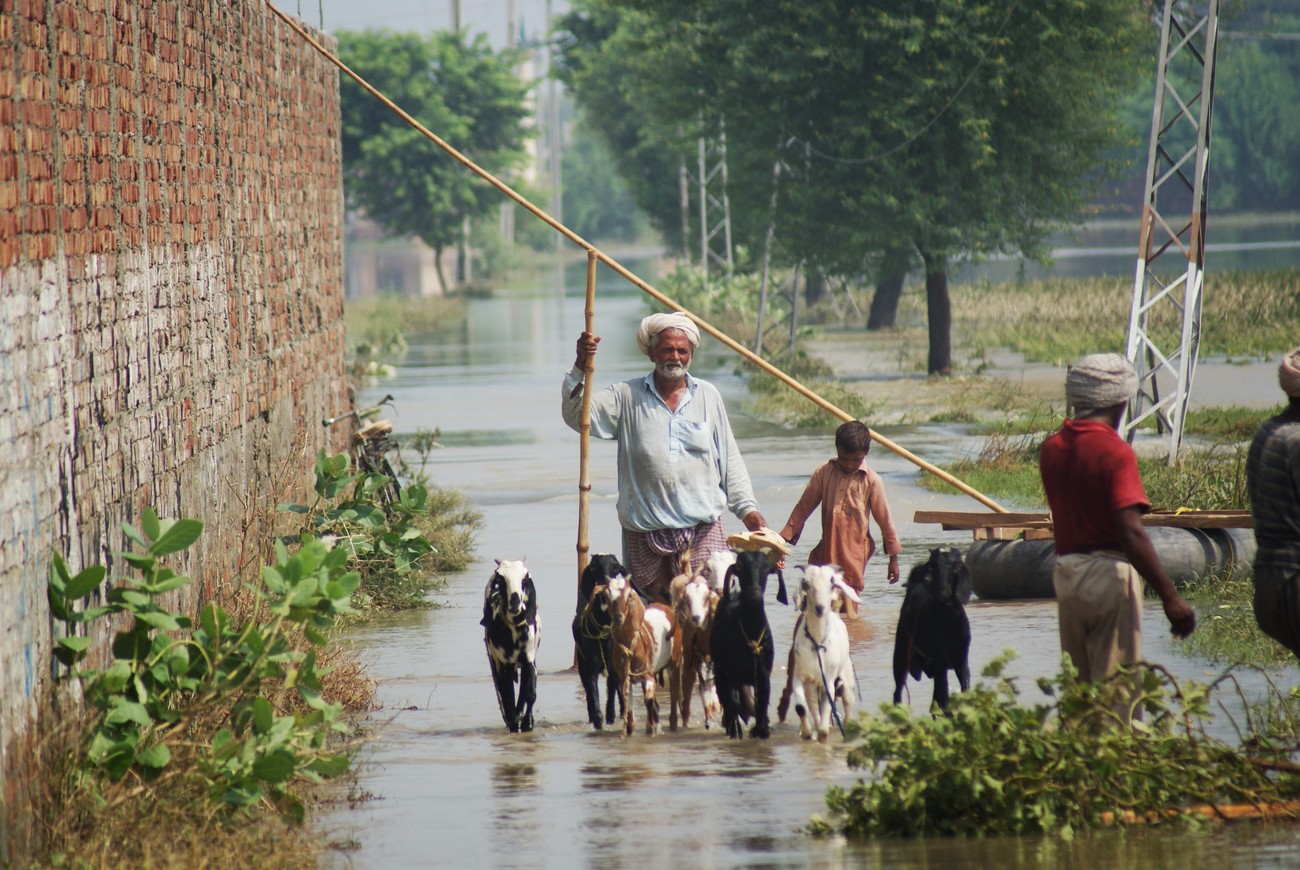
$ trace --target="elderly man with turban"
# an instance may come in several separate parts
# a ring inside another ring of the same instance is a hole
[[[1144,530],[1141,515],[1150,509],[1133,450],[1118,434],[1119,423],[1137,387],[1136,371],[1126,358],[1117,354],[1092,354],[1067,369],[1066,382],[1067,413],[1073,416],[1040,447],[1040,472],[1051,511],[1057,559],[1053,573],[1062,649],[1071,659],[1082,680],[1097,681],[1141,657],[1142,578],[1159,596],[1175,637],[1187,637],[1195,627],[1195,612],[1176,591]]]
[[[624,560],[642,591],[660,601],[668,601],[668,588],[679,555],[689,550],[693,570],[699,570],[712,552],[727,548],[722,514],[728,509],[752,532],[767,527],[753,495],[750,479],[734,438],[720,393],[712,384],[687,374],[699,337],[697,325],[683,313],[653,314],[642,321],[636,337],[639,349],[654,362],[651,374],[611,385],[592,394],[590,435],[617,442],[618,495],[617,512],[623,531]],[[582,389],[587,359],[595,353],[600,338],[584,331],[578,339],[575,363],[563,380],[562,415],[570,427],[579,431]]]
[[[1257,548],[1253,566],[1254,610],[1257,623],[1263,632],[1277,640],[1300,657],[1300,347],[1284,356],[1279,368],[1279,385],[1290,401],[1284,411],[1260,424],[1249,449],[1246,468],[1248,493],[1254,525]]]

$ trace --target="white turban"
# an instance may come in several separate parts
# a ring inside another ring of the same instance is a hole
[[[1297,347],[1284,356],[1279,367],[1279,384],[1288,397],[1295,398],[1300,398],[1300,347]]]
[[[1136,393],[1138,379],[1133,365],[1122,355],[1113,353],[1086,355],[1075,364],[1067,368],[1066,381],[1066,399],[1075,417],[1084,416],[1094,411],[1130,401]]]
[[[653,358],[652,338],[667,329],[680,329],[685,333],[693,348],[698,348],[700,339],[699,329],[691,319],[679,312],[651,314],[642,320],[636,338],[639,349],[647,356]]]

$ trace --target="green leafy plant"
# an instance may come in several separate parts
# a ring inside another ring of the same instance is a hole
[[[278,509],[303,516],[304,525],[297,538],[304,546],[315,540],[328,540],[347,555],[350,566],[359,573],[358,608],[409,609],[427,605],[426,595],[433,584],[426,561],[433,548],[416,523],[428,514],[428,490],[422,483],[411,483],[401,489],[400,496],[389,503],[382,503],[381,494],[391,485],[388,475],[370,472],[352,472],[347,454],[329,455],[320,450],[315,465],[315,490],[317,497],[313,505],[283,504]]]
[[[884,704],[876,716],[865,715],[847,724],[850,766],[872,773],[851,788],[832,787],[827,796],[830,819],[813,819],[812,832],[876,836],[1050,832],[1069,837],[1078,828],[1136,819],[1153,823],[1202,817],[1188,808],[1206,804],[1270,804],[1290,799],[1300,793],[1300,782],[1292,775],[1273,776],[1268,758],[1286,757],[1297,743],[1293,700],[1282,699],[1290,717],[1273,715],[1248,724],[1253,757],[1209,735],[1205,728],[1214,691],[1220,685],[1242,692],[1230,671],[1213,686],[1179,685],[1163,667],[1141,663],[1105,682],[1079,682],[1067,658],[1061,676],[1039,679],[1039,687],[1052,702],[1023,707],[1015,681],[1003,672],[1013,653],[1009,651],[986,666],[983,676],[997,681],[954,696],[947,715],[915,717],[908,707]],[[1146,714],[1129,727],[1122,724],[1129,710]],[[1295,768],[1284,760],[1276,768]]]
[[[261,597],[266,619],[237,623],[213,603],[201,609],[196,627],[190,617],[169,610],[160,598],[190,582],[163,563],[163,558],[186,550],[199,536],[203,524],[190,519],[162,520],[148,507],[142,513],[140,530],[124,523],[123,530],[136,549],[114,554],[139,575],[108,589],[102,606],[85,607],[80,604],[98,590],[107,572],[94,565],[72,576],[61,556],[54,554],[48,587],[52,615],[66,626],[67,634],[56,639],[53,654],[81,685],[86,705],[95,714],[80,767],[89,776],[113,783],[130,776],[151,783],[173,771],[174,750],[192,751],[197,722],[215,717],[225,722],[198,751],[196,767],[207,780],[210,799],[230,812],[266,802],[295,821],[303,818],[303,802],[289,789],[295,780],[317,781],[347,769],[347,757],[331,751],[330,737],[347,731],[340,705],[322,700],[316,648],[326,645],[325,633],[339,615],[347,613],[360,577],[347,569],[347,554],[314,540],[290,556],[282,545],[277,547],[277,564],[264,568]],[[83,626],[109,616],[125,625],[112,637],[110,663],[98,668],[83,668],[91,640],[79,631]],[[295,642],[299,633],[308,643]]]

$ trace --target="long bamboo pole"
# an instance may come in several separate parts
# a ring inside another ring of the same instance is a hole
[[[590,410],[594,379],[594,353],[586,358],[584,369],[584,378],[580,419],[580,449],[578,535],[577,547],[579,584],[589,559],[588,526],[588,509],[591,487],[589,474]],[[594,313],[597,261],[596,253],[589,248],[588,253],[585,310],[585,331],[594,335]]]
[[[268,8],[336,67],[453,158],[565,237],[586,251],[643,292],[670,309],[681,312],[695,322],[699,328],[753,364],[842,421],[852,421],[853,417],[738,343],[696,315],[662,294],[616,261],[538,207],[425,127],[348,67],[314,38],[299,24],[267,0]],[[959,479],[916,455],[872,429],[871,436],[876,442],[995,511],[1006,512],[1005,508]]]

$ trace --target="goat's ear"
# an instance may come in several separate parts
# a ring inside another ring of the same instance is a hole
[[[785,583],[782,572],[778,569],[775,572],[778,578],[778,590],[776,600],[783,605],[788,605],[788,600]]]

